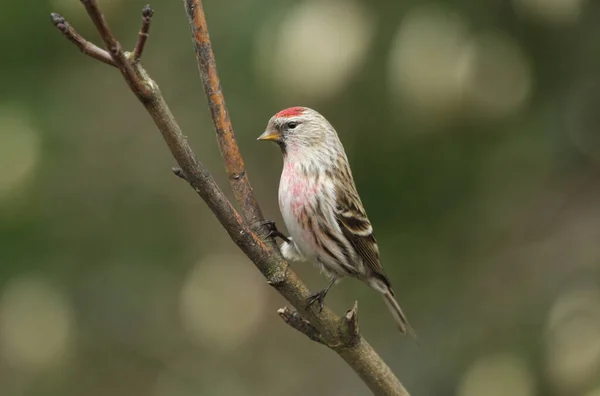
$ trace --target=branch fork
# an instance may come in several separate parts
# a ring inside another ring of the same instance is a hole
[[[177,167],[172,169],[174,174],[187,182],[206,203],[230,237],[263,274],[269,283],[296,308],[285,307],[277,311],[279,316],[289,325],[311,339],[332,349],[345,360],[375,395],[396,396],[410,396],[402,384],[359,332],[357,303],[341,318],[325,307],[321,313],[317,308],[304,309],[309,290],[283,259],[273,238],[267,238],[263,215],[253,192],[229,117],[217,70],[203,7],[202,0],[183,0],[191,31],[198,67],[209,106],[220,149],[236,200],[241,209],[241,213],[237,212],[216,183],[208,170],[197,158],[187,141],[155,82],[150,78],[140,62],[149,37],[150,26],[154,12],[148,4],[142,11],[142,21],[136,44],[132,52],[125,52],[113,34],[96,0],[80,0],[102,38],[104,48],[99,47],[84,38],[59,14],[51,13],[51,20],[58,30],[84,54],[101,62],[119,69],[126,82],[153,119],[177,163]]]
[[[355,302],[353,308],[347,311],[345,315],[339,319],[337,331],[341,342],[332,343],[328,340],[324,338],[318,330],[295,309],[287,306],[278,310],[277,312],[284,322],[293,328],[307,336],[309,339],[327,346],[332,349],[342,348],[354,345],[360,338],[358,320],[358,303]]]

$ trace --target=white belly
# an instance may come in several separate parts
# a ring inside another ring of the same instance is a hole
[[[308,227],[308,220],[309,216],[313,216],[311,208],[314,208],[315,196],[317,187],[311,178],[304,176],[300,167],[293,163],[288,162],[284,164],[284,168],[281,178],[279,188],[279,204],[283,219],[290,236],[292,237],[299,252],[306,260],[315,260],[317,254],[314,239],[313,230]]]
[[[306,225],[302,225],[298,220],[297,213],[303,209],[305,205],[301,201],[300,203],[298,197],[288,193],[284,189],[280,189],[279,203],[283,219],[288,232],[292,238],[300,254],[307,260],[315,260],[317,253],[314,244],[312,241],[311,230],[305,229]]]
[[[323,178],[310,177],[303,172],[301,167],[293,163],[287,162],[284,166],[279,188],[279,204],[283,219],[287,229],[294,242],[299,253],[307,260],[321,267],[322,271],[330,275],[347,276],[349,272],[336,257],[326,253],[316,242],[316,238],[319,238],[319,243],[327,248],[326,251],[331,252],[338,257],[344,257],[341,249],[336,242],[328,238],[323,238],[322,232],[315,233],[314,227],[319,228],[318,224],[327,224],[329,229],[338,234],[340,233],[339,226],[335,219],[334,201],[335,191],[331,183],[324,182]],[[317,221],[314,213],[317,206],[317,195],[320,199],[320,215],[324,217]],[[353,254],[349,246],[346,251]]]

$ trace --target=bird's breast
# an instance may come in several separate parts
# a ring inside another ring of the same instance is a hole
[[[319,190],[318,178],[311,175],[307,175],[299,164],[291,163],[285,163],[280,182],[279,191],[279,204],[283,219],[290,234],[303,255],[310,257],[315,245],[313,231],[310,227],[311,222],[310,218],[314,216],[313,211]]]

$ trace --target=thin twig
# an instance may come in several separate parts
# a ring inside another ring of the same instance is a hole
[[[100,10],[97,0],[81,0],[90,18],[95,25],[101,37],[105,44],[106,49],[108,50],[116,65],[120,70],[131,89],[140,100],[144,100],[151,95],[151,89],[146,85],[141,77],[135,71],[132,64],[128,59],[121,45],[112,33],[104,16]]]
[[[355,301],[353,308],[347,311],[343,318],[345,322],[344,330],[347,332],[341,336],[346,339],[346,343],[350,343],[359,339],[358,309],[358,303],[359,302]]]
[[[298,331],[304,334],[310,339],[325,345],[325,342],[322,336],[319,332],[310,322],[305,319],[299,314],[297,310],[291,308],[286,306],[286,307],[279,309],[277,312],[284,321],[287,324]]]
[[[54,24],[64,36],[77,46],[83,53],[106,64],[116,67],[116,65],[111,56],[107,51],[98,47],[85,39],[58,13],[51,13],[51,19]]]
[[[150,5],[146,5],[142,11],[142,25],[139,32],[138,36],[138,40],[136,44],[135,48],[133,52],[133,62],[139,62],[142,56],[145,46],[147,40],[149,36],[149,31],[153,14],[154,12]]]
[[[228,173],[230,183],[237,201],[241,208],[242,215],[248,224],[257,225],[264,219],[246,172],[244,163],[238,147],[232,125],[230,120],[217,69],[204,11],[200,0],[184,0],[193,41],[198,67],[214,124],[222,157]],[[254,230],[259,231],[258,225]],[[271,247],[275,247],[273,241]]]
[[[229,121],[220,87],[206,89],[223,153],[236,196],[242,207],[246,223],[227,199],[204,165],[197,159],[164,99],[157,85],[148,75],[141,65],[125,54],[112,34],[101,13],[95,0],[82,0],[112,56],[115,63],[122,73],[126,81],[155,122],[179,167],[175,173],[186,180],[189,184],[208,205],[230,237],[263,274],[269,283],[297,309],[304,309],[309,290],[273,247],[271,240],[268,245],[246,225],[260,223],[254,219],[262,220],[259,207],[254,198]],[[303,312],[306,323],[314,328],[320,339],[345,360],[376,395],[395,396],[409,396],[407,392],[387,365],[359,333],[355,307],[342,319],[326,307],[320,312],[316,307]],[[199,1],[185,0],[191,17],[197,10],[204,15]],[[214,61],[211,54],[213,74],[200,74],[204,77],[213,76],[212,82],[217,82]],[[211,82],[205,82],[205,87],[211,87]],[[207,47],[204,41],[205,54]]]

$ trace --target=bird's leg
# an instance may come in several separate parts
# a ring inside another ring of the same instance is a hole
[[[290,243],[290,239],[278,230],[276,225],[274,221],[270,220],[264,220],[260,222],[260,226],[265,227],[267,227],[266,228],[268,232],[266,238],[274,237],[278,237],[285,241],[285,242]]]
[[[319,312],[321,312],[323,308],[324,304],[324,300],[329,290],[337,281],[337,277],[334,276],[326,288],[320,291],[314,293],[310,295],[307,299],[306,310],[313,304],[317,301],[319,304]]]
[[[281,238],[284,242],[279,247],[280,252],[284,259],[288,261],[288,263],[291,261],[304,261],[304,258],[293,241],[291,237],[286,236],[278,230],[276,226],[274,221],[270,220],[264,220],[258,223],[261,227],[266,227],[267,233],[266,237],[262,239],[265,240],[270,237],[277,237]]]

